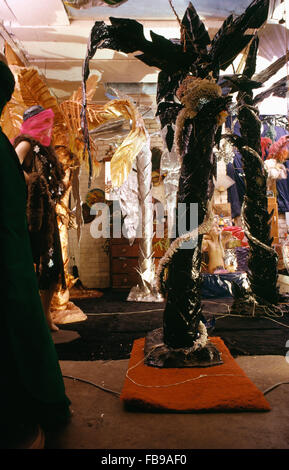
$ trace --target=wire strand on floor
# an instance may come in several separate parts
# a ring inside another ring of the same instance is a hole
[[[265,395],[272,391],[278,387],[282,385],[289,384],[289,382],[279,382],[268,388],[265,391],[261,392]]]
[[[140,384],[136,382],[130,377],[129,377],[128,373],[142,363],[147,358],[143,358],[143,359],[133,366],[127,370],[126,377],[133,383],[138,386],[149,388],[166,388],[179,385],[206,377],[231,376],[237,377],[235,376],[246,378],[242,375],[230,374],[215,374],[213,375],[201,374],[197,377],[185,380],[186,381],[177,382],[172,384],[160,385],[150,385]],[[120,392],[109,389],[102,386],[93,382],[75,376],[63,375],[63,378],[71,379],[77,381],[90,385],[103,391],[110,393],[119,398],[121,394]],[[279,382],[262,391],[263,395],[266,395],[280,386],[283,385],[289,384],[289,382]]]
[[[96,388],[114,395],[117,397],[120,397],[121,393],[110,389],[108,389],[100,385],[87,380],[72,376],[63,375],[63,378],[66,378],[82,382],[86,384],[94,386]],[[186,380],[186,381],[181,382],[169,385],[155,386],[148,386],[141,384],[136,383],[135,381],[126,375],[126,377],[130,380],[135,384],[139,386],[151,388],[152,387],[157,387],[155,388],[164,387],[168,387],[185,383],[189,381],[191,381],[199,379],[205,377],[211,377],[211,375],[207,375],[201,374],[201,375],[195,378]],[[283,385],[289,384],[289,382],[279,382],[268,388],[264,391],[263,390],[263,395],[266,395],[280,386]],[[244,377],[240,375],[228,374],[219,374],[214,376],[235,376]],[[132,368],[131,368],[126,372],[128,373]]]
[[[229,304],[211,301],[207,301],[205,302],[210,303],[218,305],[222,305],[226,306],[228,313],[218,312],[211,312],[203,309],[203,313],[207,313],[215,316],[220,315],[218,319],[216,320],[223,318],[231,316],[232,317],[247,318],[243,315],[240,315],[231,313]],[[257,318],[260,318],[272,321],[286,328],[289,328],[289,325],[286,325],[274,319],[275,318],[283,318],[284,316],[284,312],[280,311],[280,315],[271,315],[275,317],[273,318],[269,315],[263,316],[265,315],[261,315]]]
[[[94,386],[94,387],[106,392],[110,393],[116,396],[120,396],[120,392],[115,391],[104,387],[98,384],[96,384],[93,382],[89,381],[85,379],[80,378],[73,376],[67,375],[63,375],[62,374],[63,378],[71,379],[77,381],[78,381]]]
[[[152,309],[150,310],[142,310],[130,312],[110,312],[90,313],[86,313],[86,315],[91,316],[100,315],[111,316],[115,314],[123,314],[127,315],[141,313],[154,312],[163,311],[165,309]]]

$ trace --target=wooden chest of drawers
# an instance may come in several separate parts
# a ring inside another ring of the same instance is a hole
[[[112,289],[120,290],[129,289],[140,283],[140,277],[137,271],[139,264],[139,246],[140,240],[136,239],[131,247],[128,241],[126,238],[120,238],[118,239],[111,239],[110,244],[110,263],[111,285]],[[156,268],[159,261],[166,251],[164,243],[158,239],[154,239],[153,242],[154,261]]]

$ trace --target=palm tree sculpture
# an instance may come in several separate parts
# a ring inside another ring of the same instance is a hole
[[[268,214],[267,205],[267,175],[261,155],[261,122],[258,116],[258,110],[254,105],[270,94],[270,90],[259,94],[253,100],[253,89],[261,86],[288,60],[283,57],[263,72],[255,75],[256,62],[259,40],[257,36],[251,42],[244,70],[241,76],[225,77],[234,84],[234,89],[238,91],[237,102],[237,114],[240,127],[240,136],[233,135],[232,140],[242,156],[246,191],[242,208],[242,215],[244,230],[249,242],[248,275],[249,288],[245,290],[235,285],[234,290],[234,303],[231,309],[232,313],[243,314],[253,316],[282,314],[282,309],[277,305],[280,298],[277,285],[278,269],[278,256],[272,245],[270,221],[273,213]],[[283,93],[283,86],[277,94]]]
[[[190,3],[181,22],[181,41],[170,40],[151,32],[151,42],[144,37],[143,26],[135,20],[110,17],[111,25],[107,25],[103,22],[96,22],[91,31],[83,71],[83,89],[85,98],[85,84],[89,74],[89,62],[98,48],[108,48],[128,53],[139,51],[144,52],[136,57],[149,65],[160,68],[157,97],[157,114],[165,131],[165,138],[169,151],[176,140],[182,162],[177,201],[184,204],[185,210],[182,214],[177,213],[177,222],[182,218],[188,223],[190,212],[190,203],[198,203],[198,227],[188,235],[178,232],[176,238],[162,261],[159,274],[161,284],[166,292],[166,304],[164,314],[163,328],[154,332],[147,337],[146,350],[150,354],[146,360],[147,364],[167,367],[179,365],[191,366],[199,361],[204,365],[221,362],[216,350],[214,352],[207,340],[206,329],[201,321],[200,274],[202,233],[209,229],[211,213],[208,206],[214,190],[213,177],[215,170],[213,147],[220,137],[221,123],[232,99],[222,96],[222,90],[217,84],[220,69],[225,70],[254,37],[246,32],[248,28],[257,29],[267,20],[269,0],[254,0],[243,14],[235,18],[230,14],[212,40],[192,4]],[[83,100],[83,120],[82,125],[85,139],[89,145],[85,115],[87,105]],[[196,245],[184,250],[184,242],[192,237]],[[167,279],[164,284],[164,268],[168,268]]]

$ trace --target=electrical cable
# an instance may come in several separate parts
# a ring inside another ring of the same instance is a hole
[[[223,305],[227,307],[227,309],[228,313],[226,314],[222,312],[211,312],[204,310],[203,313],[209,313],[213,315],[220,315],[222,316],[218,319],[223,318],[229,316],[233,317],[237,317],[244,318],[244,315],[242,315],[234,314],[230,313],[230,307],[228,304],[224,303],[217,302],[211,301],[206,301],[206,303],[211,303],[219,305]],[[259,318],[266,319],[270,320],[286,328],[289,328],[289,326],[282,323],[270,317],[272,316],[279,318],[280,318],[284,317],[284,313],[280,308],[279,306],[280,315],[275,314],[270,311],[270,307],[266,306],[258,305],[261,307],[265,307],[271,312],[271,316],[268,313],[266,316],[262,315],[261,314]]]
[[[289,382],[279,382],[265,390],[265,391],[262,392],[264,396],[265,395],[267,394],[276,388],[281,385],[288,384],[289,384]]]
[[[144,363],[145,361],[151,354],[156,348],[161,346],[163,345],[156,345],[153,350],[148,353],[147,355],[134,365],[132,366],[127,370],[126,377],[128,379],[137,386],[145,388],[172,388],[170,387],[181,385],[190,382],[205,378],[224,376],[228,376],[246,378],[244,375],[238,374],[215,374],[211,375],[207,374],[200,374],[199,376],[190,378],[182,381],[168,384],[150,385],[146,384],[142,384],[135,381],[129,374],[130,371],[137,368],[140,364]]]
[[[264,396],[276,388],[281,385],[288,384],[289,384],[289,382],[279,382],[265,390],[263,393]],[[238,315],[229,313],[225,314],[220,312],[216,312],[212,314],[215,315],[221,315],[216,320],[230,316],[233,317],[243,317],[242,315]],[[289,326],[275,320],[274,319],[267,316],[262,316],[259,318],[270,320],[284,327],[289,328]],[[213,301],[206,301],[209,303],[213,303],[226,306],[228,310],[230,313],[230,309],[228,304],[215,302]],[[211,312],[206,312],[209,313],[213,313]]]
[[[126,377],[135,384],[139,386],[152,388],[156,388],[169,387],[196,380],[205,377],[211,377],[207,375],[201,375],[195,378],[189,379],[185,381],[167,385],[156,385],[152,386],[141,384],[136,383],[130,376],[129,378],[128,372],[139,365],[144,360],[142,359],[141,361],[127,371]],[[93,386],[101,390],[112,394],[119,398],[120,394],[121,393],[101,386],[90,381],[73,376],[63,375],[63,378],[66,378],[82,382]],[[268,388],[262,392],[264,396],[269,393],[278,387],[285,384],[289,385],[289,382],[279,382]],[[235,376],[237,375],[231,374],[217,374],[216,376]],[[242,377],[241,374],[237,376]]]
[[[89,316],[102,315],[106,315],[110,316],[116,314],[123,314],[127,315],[140,313],[155,312],[159,311],[163,311],[164,310],[163,308],[161,309],[160,309],[142,310],[130,312],[115,312],[91,313],[90,313],[85,314]]]
[[[101,390],[112,394],[119,397],[120,396],[120,392],[115,391],[104,387],[100,385],[90,381],[76,377],[67,375],[63,375],[63,379],[64,378],[70,379],[82,382],[93,386]]]

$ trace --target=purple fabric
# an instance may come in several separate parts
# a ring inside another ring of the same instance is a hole
[[[249,251],[248,247],[236,247],[235,250],[236,255],[237,259],[237,268],[238,272],[246,272],[248,269],[248,257]]]
[[[241,212],[241,208],[245,193],[245,186],[241,155],[236,151],[233,163],[229,163],[227,166],[227,175],[231,177],[235,182],[236,184],[228,188],[228,201],[231,204],[232,218],[239,216]],[[287,179],[281,180],[277,180],[276,184],[277,190],[277,200],[279,213],[289,212],[289,171]],[[288,131],[282,127],[276,126],[274,129],[274,141],[276,141],[280,138],[288,133]],[[267,123],[263,123],[263,128],[262,137],[268,136],[269,127]],[[238,121],[234,128],[234,133],[240,136],[240,127]],[[227,126],[231,128],[233,117],[230,117],[227,121]],[[289,170],[289,161],[285,161],[284,164]],[[262,121],[262,116],[259,117]]]

